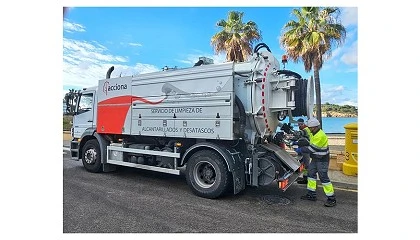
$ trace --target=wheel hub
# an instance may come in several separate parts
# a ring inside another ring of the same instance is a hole
[[[203,177],[207,180],[211,180],[211,179],[213,176],[214,173],[207,165],[204,169],[203,173]]]
[[[208,162],[203,162],[201,163],[196,165],[194,172],[194,177],[197,184],[201,187],[205,188],[209,188],[214,184],[216,175],[215,172],[214,167]]]
[[[85,152],[85,160],[87,164],[94,164],[96,161],[97,155],[95,150],[94,149],[90,149]]]

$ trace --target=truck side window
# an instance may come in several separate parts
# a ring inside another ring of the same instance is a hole
[[[86,112],[91,110],[93,105],[93,93],[87,93],[89,94],[84,94],[80,96],[80,100],[78,106],[77,112],[78,114]]]

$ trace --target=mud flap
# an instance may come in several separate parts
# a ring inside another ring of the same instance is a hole
[[[279,176],[277,180],[279,185],[279,187],[282,191],[286,191],[287,188],[296,181],[297,178],[302,175],[303,167],[303,166],[298,160],[291,156],[288,152],[276,145],[272,143],[267,143],[269,144],[262,144],[261,147],[275,154],[275,155],[284,165],[288,167],[287,171],[283,176]]]
[[[236,194],[245,189],[246,184],[245,175],[245,166],[242,160],[239,155],[240,154],[232,149],[230,149],[226,148],[226,151],[230,153],[231,159],[228,160],[230,166],[233,179],[233,186],[234,194]]]
[[[112,172],[116,170],[116,166],[111,164],[108,164],[107,161],[107,150],[106,150],[109,143],[106,139],[99,134],[95,132],[94,135],[98,141],[99,145],[100,145],[101,153],[102,171],[105,172]]]

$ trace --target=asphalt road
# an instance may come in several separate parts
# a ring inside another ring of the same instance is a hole
[[[63,152],[63,233],[70,233],[358,233],[358,191],[335,186],[337,198],[337,207],[329,208],[323,206],[325,198],[321,185],[318,185],[318,195],[319,199],[315,202],[300,200],[300,196],[306,193],[305,186],[294,184],[283,194],[275,184],[264,187],[248,187],[238,195],[229,196],[214,200],[197,197],[190,190],[183,175],[179,176],[123,167],[119,167],[116,172],[95,174],[87,172],[80,161],[71,160],[68,152]]]

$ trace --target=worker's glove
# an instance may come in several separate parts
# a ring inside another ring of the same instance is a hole
[[[292,128],[290,124],[290,123],[288,124],[283,124],[281,128],[281,130],[282,130],[288,134],[291,134],[292,133],[291,129],[292,131]]]
[[[298,131],[293,131],[293,135],[298,138],[302,136],[302,134],[300,130]]]
[[[295,152],[298,154],[302,154],[302,151],[300,147],[299,148],[295,148]]]
[[[297,141],[297,145],[300,147],[304,146],[308,146],[310,145],[309,141],[305,138],[301,138]]]

